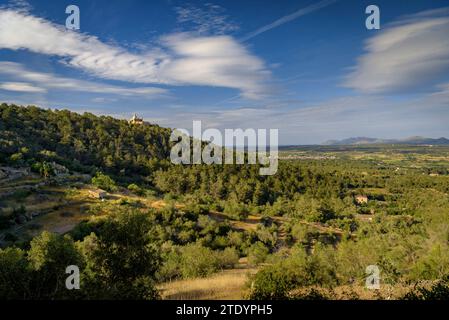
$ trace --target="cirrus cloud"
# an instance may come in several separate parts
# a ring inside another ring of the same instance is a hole
[[[3,83],[0,83],[0,89],[10,91],[18,92],[39,93],[44,93],[48,91],[44,88],[38,87],[32,84],[23,82],[7,82]]]
[[[226,11],[220,6],[215,4],[207,3],[201,6],[195,6],[191,4],[183,5],[175,8],[177,15],[177,23],[184,25],[192,25],[195,32],[199,34],[226,34],[238,30],[239,26],[236,24],[228,21],[229,17],[223,13]]]
[[[7,82],[0,85],[0,89],[11,91],[35,93],[44,93],[51,89],[69,91],[88,92],[92,93],[111,94],[125,96],[138,95],[147,98],[158,97],[167,93],[166,89],[154,87],[124,87],[97,83],[95,82],[79,80],[59,76],[49,73],[31,71],[19,63],[12,62],[0,61],[0,74],[7,75],[11,78],[17,79],[17,81],[27,81],[25,82]]]

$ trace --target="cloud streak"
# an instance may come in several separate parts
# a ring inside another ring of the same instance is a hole
[[[280,18],[275,21],[256,30],[246,35],[240,39],[243,43],[244,42],[261,34],[268,31],[294,20],[298,18],[314,12],[330,5],[336,2],[338,0],[324,0],[317,3],[304,8],[298,10],[293,13]]]
[[[33,85],[33,84],[21,82],[3,82],[5,83],[0,83],[0,89],[10,91],[18,92],[39,93],[44,93],[48,91],[44,88],[41,88]]]
[[[7,82],[0,84],[0,89],[19,92],[40,93],[44,93],[51,89],[69,91],[88,92],[92,93],[111,94],[125,96],[133,96],[138,95],[139,97],[150,98],[164,95],[168,93],[167,89],[152,87],[141,87],[131,88],[101,84],[89,81],[78,80],[54,75],[50,73],[46,73],[31,71],[20,64],[12,62],[6,62],[0,62],[0,74],[6,75],[19,81],[27,81],[25,82]]]
[[[238,25],[229,21],[228,23],[229,17],[224,14],[224,9],[216,4],[206,3],[202,7],[198,7],[191,5],[186,5],[174,8],[177,14],[177,22],[182,25],[189,25],[193,26],[194,31],[203,35],[213,34],[218,35],[228,34],[239,29]]]

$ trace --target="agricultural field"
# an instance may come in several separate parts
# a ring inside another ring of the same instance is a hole
[[[279,154],[279,158],[289,160],[324,159],[355,160],[359,160],[369,164],[373,164],[378,166],[383,165],[391,166],[399,169],[421,169],[422,172],[436,175],[440,174],[447,174],[449,158],[449,146],[427,145],[416,146],[402,145],[379,145],[338,146],[313,146],[281,147]]]

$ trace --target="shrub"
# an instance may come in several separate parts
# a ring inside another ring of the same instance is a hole
[[[41,162],[37,162],[35,163],[31,166],[31,170],[37,173],[39,173],[42,177],[47,178],[51,176],[54,176],[55,174],[53,166],[49,163],[45,161]]]
[[[232,231],[227,234],[228,240],[228,244],[237,248],[240,248],[244,242],[244,234],[241,232],[236,231]]]
[[[166,242],[163,247],[167,244],[168,248],[163,249],[164,253],[162,255],[163,263],[161,267],[157,273],[157,279],[160,281],[165,281],[177,278],[182,276],[181,267],[181,256],[180,252],[179,247],[173,247],[171,243]]]
[[[233,200],[230,200],[225,203],[223,212],[227,214],[230,218],[238,220],[242,220],[246,219],[249,213],[249,211],[247,205],[240,203],[237,202]]]
[[[257,273],[252,280],[251,285],[251,290],[249,295],[249,299],[254,300],[283,300],[288,298],[288,292],[295,288],[296,282],[294,274],[290,273],[286,273],[283,269],[275,267],[266,267]]]
[[[82,268],[84,263],[81,255],[76,248],[72,239],[68,236],[61,236],[44,231],[42,234],[34,238],[31,242],[27,257],[31,269],[33,273],[33,280],[38,286],[34,296],[39,299],[64,298],[69,298],[80,293],[75,291],[66,290],[65,285],[65,277],[61,277],[65,272],[67,266],[71,265],[75,265]]]
[[[269,228],[262,226],[264,225],[259,225],[257,229],[257,236],[260,241],[267,246],[271,248],[274,247],[277,241],[277,227],[274,223],[273,226]]]
[[[283,259],[272,265],[264,267],[253,277],[251,286],[250,299],[287,299],[292,298],[292,290],[303,287],[316,286],[332,288],[337,282],[334,257],[329,249],[323,246],[318,244],[315,249],[313,255],[307,255],[306,251],[302,248],[294,249],[291,256]],[[306,294],[303,298],[307,298],[314,295],[310,291],[310,294]]]
[[[200,277],[204,277],[210,275],[218,270],[220,265],[219,260],[216,254],[210,249],[202,246],[198,244],[191,244],[186,246],[181,249],[181,273],[184,278]]]
[[[216,229],[218,223],[207,215],[201,215],[198,217],[198,221],[197,223],[200,228],[203,229],[203,233],[208,233]]]
[[[211,245],[212,248],[215,249],[222,249],[227,247],[228,245],[228,238],[224,236],[216,236]]]
[[[158,280],[163,281],[179,277],[186,278],[205,277],[223,268],[231,268],[238,263],[239,257],[237,250],[233,248],[227,248],[222,251],[215,251],[203,246],[199,243],[190,244],[185,246],[174,246],[171,244],[166,243],[163,256],[164,264],[158,272]]]
[[[144,191],[142,188],[137,185],[133,183],[134,184],[130,184],[127,188],[128,190],[137,195],[142,196],[143,196],[145,192]]]
[[[188,213],[191,213],[195,215],[196,216],[200,215],[204,215],[208,213],[209,211],[207,205],[205,205],[194,203],[188,203],[185,208],[184,210]]]
[[[291,234],[296,241],[303,242],[307,242],[308,240],[309,229],[308,225],[302,224],[303,223],[298,223],[294,225],[291,230]]]
[[[117,187],[115,181],[110,177],[100,172],[97,172],[96,176],[92,178],[92,184],[99,188],[112,192],[117,190]]]
[[[334,210],[329,205],[325,204],[318,208],[317,212],[314,213],[309,219],[310,221],[315,222],[325,223],[330,220],[337,218],[337,216]]]
[[[219,263],[222,268],[231,268],[235,266],[238,262],[239,260],[239,255],[236,249],[234,248],[228,247],[221,251],[215,253],[217,254],[219,259]]]
[[[10,157],[11,162],[16,163],[21,163],[24,157],[22,153],[19,152],[19,153],[12,154]]]
[[[252,265],[256,265],[264,262],[269,254],[269,249],[261,242],[259,241],[255,243],[248,249],[248,262]]]
[[[210,210],[212,211],[221,212],[223,211],[223,207],[218,203],[215,202],[210,205]]]
[[[186,244],[192,241],[195,237],[195,231],[193,230],[183,230],[178,233],[177,238],[178,239],[180,244]]]
[[[147,213],[143,213],[138,210],[123,210],[108,216],[106,220],[99,228],[97,235],[93,234],[84,238],[83,242],[79,243],[79,248],[85,258],[87,266],[87,279],[90,298],[95,299],[145,299],[149,297],[153,298],[157,297],[155,289],[152,283],[160,264],[160,254],[159,249],[153,241],[153,225]]]

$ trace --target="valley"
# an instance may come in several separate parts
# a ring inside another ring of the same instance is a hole
[[[5,298],[62,299],[400,299],[423,299],[448,289],[449,259],[449,146],[409,145],[305,146],[281,148],[278,172],[272,176],[259,176],[259,165],[174,165],[167,160],[170,147],[167,130],[150,124],[135,125],[122,120],[3,104],[0,125],[0,267],[0,296]],[[80,292],[66,291],[60,281],[66,265],[79,265],[83,275]],[[380,270],[380,288],[375,290],[366,287],[367,269],[372,265]]]

